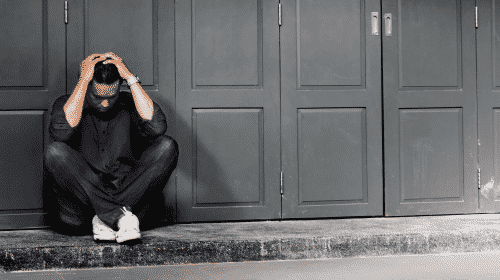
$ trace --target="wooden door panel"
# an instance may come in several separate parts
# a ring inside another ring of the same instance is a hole
[[[400,68],[400,87],[404,88],[417,87],[458,87],[461,80],[461,54],[460,9],[460,1],[399,1],[401,14],[399,18],[401,27],[398,31],[401,41],[399,46]]]
[[[0,149],[0,191],[0,229],[14,229],[43,227],[47,226],[45,220],[47,209],[43,199],[47,195],[43,180],[43,158],[44,148],[48,140],[48,112],[54,99],[65,91],[64,21],[62,16],[65,1],[53,0],[42,1],[24,0],[14,4],[2,1],[0,7],[0,59],[2,66],[0,70],[0,95],[2,99],[0,103],[0,137],[2,145]]]
[[[22,1],[17,5],[3,1],[0,4],[0,18],[2,23],[0,31],[0,48],[3,54],[2,59],[2,67],[0,67],[0,87],[12,87],[16,86],[23,87],[31,86],[36,87],[42,87],[44,79],[44,72],[42,71],[45,66],[43,60],[44,56],[43,49],[43,30],[47,26],[44,24],[43,1],[30,0],[28,1]]]
[[[281,206],[279,188],[279,43],[277,19],[277,2],[266,0],[245,1],[223,0],[176,1],[177,111],[178,115],[177,128],[180,144],[178,187],[178,221],[209,221],[279,218]]]
[[[316,204],[330,204],[367,203],[367,196],[368,192],[367,185],[366,160],[366,108],[333,109],[298,109],[298,135],[299,197],[298,201],[301,205]],[[333,182],[335,182],[335,188],[331,188]]]
[[[240,86],[259,85],[259,73],[261,68],[262,24],[257,18],[256,12],[261,4],[259,1],[196,1],[193,5],[193,15],[195,19],[193,23],[193,37],[194,79],[194,86]],[[223,16],[218,19],[220,10],[213,7],[225,6],[232,12],[225,12]]]
[[[363,77],[365,73],[364,62],[365,47],[363,38],[365,21],[363,15],[364,6],[362,1],[302,1],[297,1],[297,50],[299,54],[299,86],[350,86],[361,85]],[[283,2],[285,9],[290,9],[293,2]],[[293,23],[287,21],[288,25]]]
[[[42,198],[43,172],[43,138],[44,116],[45,111],[41,110],[35,111],[0,111],[0,126],[2,130],[0,150],[0,154],[2,178],[0,181],[0,188],[2,191],[0,198],[0,210],[31,209],[35,209],[42,208],[43,204]]]
[[[380,36],[371,35],[371,12],[380,12],[380,1],[333,1],[321,0],[311,1],[298,0],[283,2],[283,24],[281,28],[281,70],[282,162],[284,193],[283,198],[283,218],[299,218],[382,215],[382,136],[381,121],[380,60],[381,48]]]
[[[407,203],[460,200],[464,193],[463,174],[463,145],[462,120],[463,116],[461,108],[429,108],[425,109],[399,109],[400,155],[401,169],[400,173],[401,181],[401,203]]]
[[[498,160],[500,155],[500,81],[500,56],[499,39],[497,35],[498,23],[500,23],[500,4],[498,0],[488,1],[481,0],[477,2],[478,11],[477,46],[477,76],[478,98],[478,159],[480,171],[479,211],[485,213],[495,213],[500,211],[500,184],[498,183],[500,174],[500,161]]]
[[[429,0],[397,1],[383,0],[382,8],[384,15],[390,13],[392,21],[392,36],[383,36],[384,101],[386,216],[432,214],[473,213],[477,211],[476,170],[476,145],[475,138],[477,134],[475,71],[474,16],[474,1],[433,1]],[[387,21],[383,20],[385,30]]]
[[[193,205],[198,207],[211,204],[240,206],[246,204],[257,204],[264,203],[263,166],[263,109],[242,109],[232,108],[230,109],[193,109],[193,153],[194,168],[193,187],[195,201]],[[224,186],[233,186],[228,189]],[[212,161],[215,156],[216,162]]]

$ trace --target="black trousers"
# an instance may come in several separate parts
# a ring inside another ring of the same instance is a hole
[[[56,227],[64,227],[63,232],[70,232],[83,230],[88,231],[92,219],[95,214],[106,224],[117,231],[117,221],[124,214],[121,209],[124,205],[137,216],[140,222],[144,221],[144,216],[150,206],[150,202],[158,199],[151,199],[159,196],[177,164],[178,154],[178,146],[176,141],[169,136],[162,135],[145,145],[145,149],[133,170],[122,178],[115,179],[114,182],[120,181],[119,189],[109,181],[109,174],[102,174],[87,163],[79,152],[62,142],[54,142],[48,145],[45,156],[45,168],[48,179],[52,184],[53,197],[51,197],[52,208],[55,213],[51,213]]]

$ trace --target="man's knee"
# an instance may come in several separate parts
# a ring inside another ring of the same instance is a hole
[[[154,162],[165,160],[172,161],[172,160],[176,161],[178,156],[178,144],[174,139],[169,136],[165,135],[161,135],[153,141],[152,146],[147,149],[146,154],[142,154],[142,160],[143,164],[150,164]]]
[[[65,164],[68,162],[69,152],[70,147],[66,144],[62,142],[51,142],[47,147],[45,154],[45,164],[48,168],[55,166],[53,165]]]
[[[158,144],[157,149],[157,153],[165,156],[170,158],[173,157],[177,157],[178,151],[178,145],[176,141],[171,137],[167,135],[160,135],[156,140]]]

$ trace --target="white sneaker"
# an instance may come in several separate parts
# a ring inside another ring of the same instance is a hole
[[[113,241],[116,239],[116,231],[115,231],[107,225],[100,220],[97,215],[95,215],[92,221],[93,226],[94,240]]]
[[[129,240],[141,238],[139,227],[139,222],[138,218],[124,207],[122,209],[125,214],[118,222],[118,226],[119,230],[116,234],[116,241],[119,243]]]

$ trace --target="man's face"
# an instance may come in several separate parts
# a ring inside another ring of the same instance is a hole
[[[105,112],[114,105],[119,95],[120,86],[119,83],[119,79],[112,84],[98,83],[94,81],[92,82],[91,91],[89,95],[89,100],[91,105],[100,112]]]

